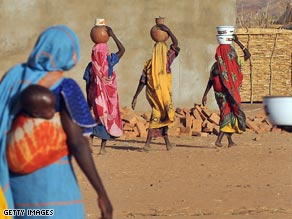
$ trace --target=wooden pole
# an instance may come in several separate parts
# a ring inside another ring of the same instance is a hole
[[[273,76],[273,72],[272,65],[273,57],[275,50],[275,49],[277,45],[278,33],[276,33],[275,41],[273,47],[272,53],[271,54],[269,66],[270,68],[270,76],[269,91],[269,95],[272,95],[273,84],[272,82]]]
[[[252,61],[252,55],[249,60],[250,70],[250,102],[252,105],[253,101],[253,76]],[[250,45],[250,34],[248,34],[247,48],[249,49]]]

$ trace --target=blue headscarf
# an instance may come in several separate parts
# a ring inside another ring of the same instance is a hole
[[[48,72],[55,71],[66,71],[71,69],[80,60],[80,47],[77,35],[69,28],[63,25],[48,27],[44,32],[42,32],[37,41],[34,48],[29,57],[27,62],[15,66],[8,71],[4,76],[0,84],[0,165],[0,184],[4,192],[9,208],[14,208],[12,196],[9,181],[9,174],[6,156],[6,143],[7,133],[11,127],[12,121],[21,108],[17,105],[20,92],[29,85],[38,83]]]

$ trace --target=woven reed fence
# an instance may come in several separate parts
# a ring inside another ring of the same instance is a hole
[[[256,102],[262,102],[263,96],[273,95],[274,96],[292,96],[292,30],[276,29],[267,29],[251,28],[249,29],[237,29],[236,32],[240,41],[248,48],[252,56],[249,60],[243,63],[242,69],[244,77],[243,84],[241,92],[242,102],[247,102],[251,103]],[[238,55],[243,59],[243,53],[237,45],[234,45]]]

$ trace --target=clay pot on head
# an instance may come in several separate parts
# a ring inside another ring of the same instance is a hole
[[[157,42],[164,42],[168,40],[169,36],[167,32],[163,31],[159,28],[158,24],[164,24],[164,18],[162,17],[157,17],[159,18],[155,18],[156,25],[155,25],[151,28],[150,33],[152,39]]]
[[[108,35],[106,26],[102,25],[98,26],[96,25],[92,27],[90,34],[91,40],[96,44],[100,43],[104,43],[108,42],[109,38],[109,35]]]

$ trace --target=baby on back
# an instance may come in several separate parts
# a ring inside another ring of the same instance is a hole
[[[66,135],[62,127],[60,116],[55,110],[56,98],[54,94],[48,88],[38,85],[30,85],[24,89],[20,95],[21,112],[16,117],[13,122],[11,129],[8,133],[7,142],[7,159],[10,171],[20,174],[28,174],[52,163],[68,154],[68,149],[66,141]]]
[[[54,116],[56,99],[54,95],[48,88],[38,85],[30,85],[21,93],[20,100],[23,112],[24,113],[28,116],[30,117],[37,118],[50,119]]]

